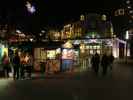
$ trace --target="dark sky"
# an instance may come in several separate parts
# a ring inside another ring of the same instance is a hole
[[[115,8],[119,6],[123,0],[30,0],[28,1],[32,1],[36,7],[37,10],[35,14],[31,15],[28,14],[24,5],[26,0],[0,0],[0,18],[2,22],[14,23],[21,27],[21,28],[25,28],[26,31],[26,28],[30,30],[30,29],[34,29],[39,30],[40,27],[51,26],[55,27],[57,25],[61,25],[67,22],[67,21],[76,20],[78,19],[80,14],[88,13],[92,12],[105,13],[110,13],[110,10]]]

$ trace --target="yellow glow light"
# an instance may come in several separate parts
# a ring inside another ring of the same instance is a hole
[[[8,48],[3,48],[2,51],[2,56],[3,56],[5,52],[8,56]]]

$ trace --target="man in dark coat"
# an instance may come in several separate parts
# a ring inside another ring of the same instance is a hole
[[[16,52],[14,58],[13,57],[13,62],[14,66],[13,67],[14,73],[13,76],[15,80],[16,78],[19,79],[19,75],[20,63],[20,58],[18,54],[18,52]],[[17,74],[17,78],[16,76]]]
[[[107,69],[109,62],[108,56],[105,54],[103,54],[101,61],[101,65],[103,69],[103,75],[106,75],[107,71]]]
[[[110,69],[112,70],[113,62],[114,62],[114,58],[113,54],[111,54],[108,56]]]
[[[100,57],[98,53],[97,53],[92,57],[91,64],[92,62],[92,66],[96,74],[98,74],[99,69]]]

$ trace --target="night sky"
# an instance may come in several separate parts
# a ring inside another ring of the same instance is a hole
[[[74,20],[78,20],[81,13],[82,14],[89,13],[93,12],[110,14],[112,10],[120,6],[123,0],[28,0],[31,1],[35,6],[37,11],[33,14],[29,14],[26,9],[25,5],[25,1],[27,0],[0,0],[0,21],[1,23],[5,23],[16,24],[17,26],[18,27],[24,29],[22,30],[31,31],[35,31],[39,30],[43,27],[47,27],[48,26],[53,27],[57,26],[57,27],[62,25],[70,21]]]

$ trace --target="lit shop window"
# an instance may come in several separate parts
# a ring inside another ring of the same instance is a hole
[[[56,55],[56,51],[54,50],[51,50],[47,51],[47,58],[51,59],[55,59]]]
[[[92,55],[93,54],[93,50],[90,50],[90,54]]]
[[[83,15],[81,15],[80,18],[81,21],[84,21],[85,20],[85,16]]]
[[[61,52],[61,48],[57,48],[59,49],[56,49],[56,54],[60,54]]]
[[[119,9],[115,11],[115,16],[121,16],[125,14],[125,13],[124,9]]]

